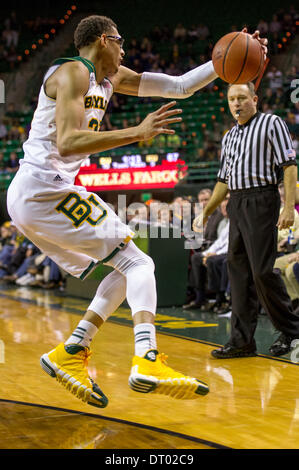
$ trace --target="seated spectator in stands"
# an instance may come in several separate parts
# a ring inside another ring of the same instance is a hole
[[[282,278],[285,284],[288,293],[291,299],[294,309],[298,308],[299,304],[299,251],[295,251],[297,252],[287,254],[283,256],[277,258],[274,265],[274,269],[279,269]]]
[[[183,23],[178,23],[174,30],[173,35],[176,40],[184,40],[186,36],[187,32],[186,28],[181,24]]]
[[[200,23],[197,29],[197,34],[199,39],[201,40],[205,40],[210,36],[210,32],[208,26],[202,23]]]
[[[296,124],[299,124],[299,100],[298,102],[294,103],[291,109],[292,114],[296,115],[295,116],[295,120]]]
[[[4,20],[4,26],[12,32],[12,44],[16,47],[17,47],[19,38],[20,26],[20,24],[17,18],[16,12],[14,11],[15,10],[11,11],[10,16]]]
[[[0,279],[7,275],[13,274],[20,266],[23,262],[26,256],[33,254],[28,251],[28,247],[30,244],[28,240],[24,238],[20,232],[12,230],[12,226],[9,226],[8,228],[10,235],[2,249],[0,255]]]
[[[220,209],[221,208],[217,208],[210,217],[209,217],[204,229],[204,238],[203,249],[207,248],[219,237],[221,230],[219,226],[224,217]],[[197,201],[202,205],[202,209],[204,209],[212,195],[212,190],[209,188],[202,188],[197,195]]]
[[[288,100],[286,96],[282,87],[276,89],[276,92],[274,97],[273,104],[274,109],[283,110],[284,110],[288,103]]]
[[[162,150],[160,151],[165,151],[165,149],[167,146],[167,140],[165,135],[160,134],[159,136],[155,137],[154,141],[154,145],[158,148]]]
[[[15,118],[12,122],[12,124],[8,132],[7,139],[10,140],[20,140],[21,138],[20,128],[19,123]]]
[[[295,151],[297,156],[299,155],[299,136],[297,135],[298,136],[294,135],[291,131],[290,135],[291,133],[291,138],[293,142],[293,147]],[[299,125],[299,122],[298,123]]]
[[[289,253],[295,250],[296,245],[299,241],[299,215],[296,209],[294,209],[294,223],[292,227],[278,230],[277,240],[278,246],[277,244],[277,249],[278,253]],[[283,210],[285,199],[284,200],[285,195],[284,186],[282,182],[279,186],[279,190],[281,203],[280,212]],[[292,230],[292,234],[294,238],[289,244],[289,240],[290,230]]]
[[[3,249],[5,245],[9,245],[12,238],[12,232],[11,227],[9,222],[5,222],[0,228],[0,258]],[[1,267],[1,263],[0,261],[0,265]]]
[[[299,124],[297,123],[296,122],[296,117],[294,113],[288,112],[285,121],[289,130],[291,134],[294,134],[298,139],[299,133]]]
[[[198,150],[198,156],[195,160],[204,161],[217,161],[218,159],[218,148],[214,142],[215,141],[209,140],[205,140],[202,147]]]
[[[227,253],[216,255],[212,254],[203,260],[203,262],[207,268],[207,290],[214,294],[216,300],[208,308],[209,311],[220,314],[227,313],[231,309],[231,305],[230,300],[228,297],[229,291],[229,282],[227,264]],[[224,235],[228,228],[221,234]]]
[[[293,20],[292,16],[289,12],[285,12],[285,13],[283,16],[282,24],[282,28],[284,32],[288,32],[292,31],[293,27]]]
[[[11,152],[10,154],[10,158],[7,164],[7,171],[11,173],[15,173],[18,170],[19,166],[19,160],[17,155],[16,152]]]
[[[275,96],[276,96],[275,92],[272,88],[268,87],[265,91],[265,92],[264,96],[262,100],[262,103],[267,103],[270,107],[274,104],[275,100]]]
[[[154,61],[151,65],[148,70],[149,72],[158,73],[162,73],[163,71],[163,70],[160,66],[159,62],[158,61]]]
[[[5,275],[3,278],[4,281],[15,283],[19,285],[28,285],[33,279],[32,270],[35,270],[38,265],[38,257],[42,254],[39,250],[34,248],[34,245],[28,245],[26,253],[25,258],[22,263],[14,273],[15,274]],[[44,261],[45,255],[42,255]]]
[[[278,88],[282,88],[283,84],[283,78],[282,73],[281,71],[277,69],[277,67],[273,65],[270,70],[266,75],[266,77],[269,81],[269,85],[275,92]]]
[[[275,13],[272,17],[272,20],[269,25],[269,32],[273,34],[274,33],[278,33],[281,29],[281,24],[278,20],[278,18],[276,14]]]
[[[171,135],[167,135],[167,147],[171,148],[173,150],[177,150],[180,148],[181,144],[181,140],[178,134],[175,134]]]
[[[191,269],[189,283],[194,289],[195,294],[195,298],[183,306],[184,309],[197,309],[203,307],[206,301],[206,288],[207,274],[206,259],[211,256],[222,255],[227,253],[228,249],[228,240],[229,228],[228,217],[226,209],[229,198],[229,196],[227,196],[220,205],[220,209],[223,217],[227,219],[226,225],[220,233],[219,237],[216,240],[209,248],[201,252],[195,252],[191,257]]]
[[[4,156],[3,152],[0,152],[0,173],[5,173],[7,172],[7,168],[6,164],[4,160]]]
[[[176,76],[180,74],[180,70],[174,62],[171,62],[167,68],[166,69],[165,73],[169,75]]]
[[[261,35],[262,35],[262,36],[267,34],[269,29],[268,23],[263,19],[261,19],[258,24],[257,26],[257,30],[259,30]]]
[[[190,42],[192,43],[198,39],[199,38],[198,29],[194,23],[187,31],[187,39],[190,44]]]
[[[286,76],[286,80],[287,82],[291,82],[291,81],[299,78],[299,72],[295,65],[292,65],[288,71],[287,70]]]
[[[14,44],[14,33],[10,28],[9,26],[5,26],[5,27],[2,32],[2,40],[4,43],[6,48],[8,48],[12,45]]]
[[[264,102],[263,104],[262,102],[262,112],[266,114],[272,114],[273,112],[273,110],[268,103]]]
[[[6,139],[8,133],[6,125],[3,122],[1,118],[0,120],[0,138],[1,140],[5,140],[5,137]]]
[[[8,104],[6,108],[6,112],[5,113],[7,117],[12,117],[12,118],[16,116],[17,112],[15,106],[16,105],[12,102]]]

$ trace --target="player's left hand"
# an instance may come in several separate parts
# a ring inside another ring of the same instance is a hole
[[[279,230],[284,229],[291,227],[294,223],[294,209],[288,209],[285,207],[284,207],[279,217],[278,221],[277,226]]]
[[[267,47],[268,43],[268,39],[266,38],[260,38],[260,33],[257,29],[251,36],[253,37],[251,38],[257,39],[261,45],[264,55],[264,61],[266,60],[267,56],[268,49]],[[247,29],[246,27],[241,31],[247,33]]]

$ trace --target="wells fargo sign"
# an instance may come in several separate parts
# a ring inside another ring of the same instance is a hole
[[[173,188],[187,172],[187,166],[178,166],[177,162],[152,167],[148,166],[144,168],[108,169],[110,170],[87,167],[82,167],[76,179],[76,183],[81,185],[92,191],[99,191],[125,189],[125,190],[136,189]]]

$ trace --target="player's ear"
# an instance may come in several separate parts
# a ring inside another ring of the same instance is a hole
[[[104,32],[102,35],[98,37],[97,41],[99,41],[99,45],[103,47],[107,47],[107,36]]]

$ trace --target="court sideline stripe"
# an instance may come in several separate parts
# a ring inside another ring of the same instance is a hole
[[[156,327],[158,333],[163,335],[177,338],[198,343],[215,347],[221,347],[222,345],[199,339],[176,334],[167,331],[163,331],[158,327]],[[11,300],[20,301],[30,303],[42,307],[44,307],[37,302],[37,300],[31,299],[26,299],[21,297],[0,293],[0,298],[7,298]],[[82,312],[80,312],[74,308],[62,306],[59,304],[48,304],[47,307],[59,310],[63,310],[66,312],[71,313],[82,316]],[[295,363],[290,360],[283,358],[271,356],[264,354],[259,354],[255,357],[262,357],[266,359],[286,363],[291,365],[298,366],[299,364]],[[110,317],[107,321],[113,323],[123,326],[132,327],[125,322]]]
[[[134,422],[113,417],[109,417],[92,413],[58,407],[53,406],[27,402],[18,401],[16,400],[0,399],[0,402],[35,407],[57,411],[60,411],[73,414],[80,415],[122,424],[156,432],[169,435],[175,437],[202,444],[207,445],[216,449],[228,449],[232,450],[234,448],[203,439],[169,430],[148,425]]]

